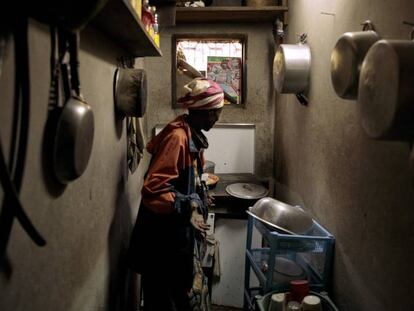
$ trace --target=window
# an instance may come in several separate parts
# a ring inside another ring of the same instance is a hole
[[[225,93],[225,106],[243,106],[245,97],[246,66],[245,62],[246,58],[246,37],[243,35],[227,35],[223,36],[211,35],[178,35],[173,37],[173,51],[172,55],[173,73],[172,103],[173,108],[180,108],[177,99],[184,95],[183,86],[194,78],[199,76],[208,78],[217,82],[223,89]]]

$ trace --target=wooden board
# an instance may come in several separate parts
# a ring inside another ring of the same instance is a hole
[[[176,23],[201,22],[273,22],[278,18],[283,18],[283,13],[289,9],[284,6],[258,7],[236,6],[233,7],[211,6],[209,7],[199,8],[177,7],[176,10]]]
[[[126,55],[121,55],[124,56],[134,57],[157,56],[162,56],[161,50],[156,45],[145,29],[143,24],[139,17],[131,6],[128,0],[109,0],[107,4],[97,16],[93,19],[92,24],[121,46],[126,51]]]

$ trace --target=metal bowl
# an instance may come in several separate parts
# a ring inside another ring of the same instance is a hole
[[[249,214],[262,221],[268,225],[282,232],[292,234],[306,234],[312,228],[313,222],[312,218],[308,214],[308,213],[298,206],[293,206],[269,197],[264,197],[256,202],[253,206],[249,208]]]

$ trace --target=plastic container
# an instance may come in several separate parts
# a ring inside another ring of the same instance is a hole
[[[328,295],[311,291],[311,294],[316,296],[320,298],[321,299],[322,309],[325,311],[339,311],[338,309],[328,296]],[[269,306],[271,297],[273,294],[278,293],[276,290],[275,292],[271,292],[256,300],[256,303],[259,311],[268,311]]]

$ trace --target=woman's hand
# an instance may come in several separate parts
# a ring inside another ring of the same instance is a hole
[[[198,212],[198,204],[194,201],[192,201],[191,204],[192,213],[191,216],[190,221],[193,227],[200,232],[204,237],[206,233],[206,232],[210,227],[209,225],[205,223],[203,215]]]

